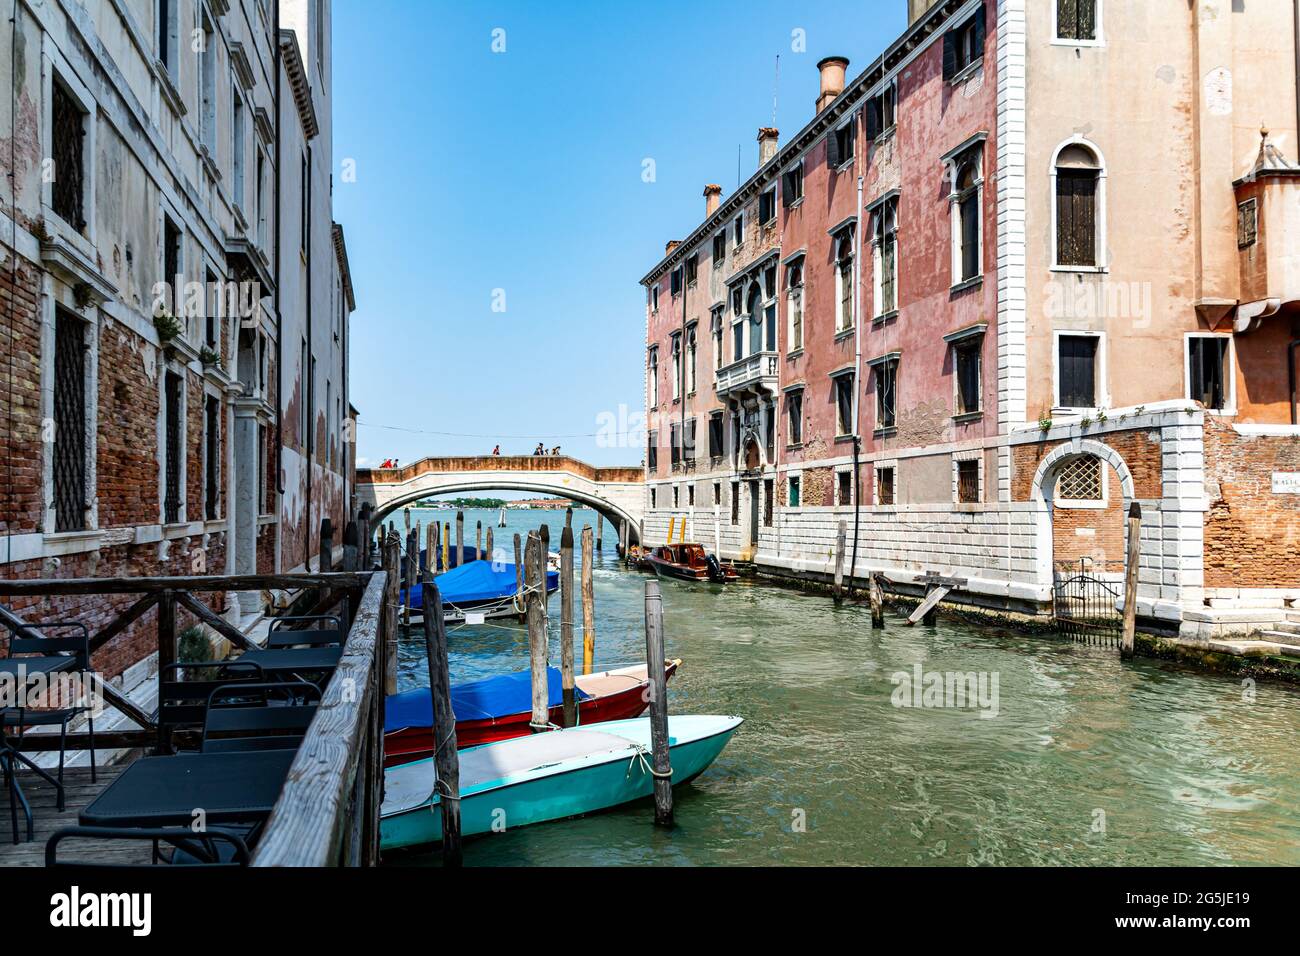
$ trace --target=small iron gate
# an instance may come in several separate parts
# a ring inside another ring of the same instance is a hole
[[[1092,644],[1118,644],[1122,630],[1122,613],[1116,608],[1120,597],[1119,589],[1096,577],[1087,573],[1081,559],[1078,573],[1058,581],[1054,586],[1053,609],[1056,626],[1062,634],[1074,640]]]

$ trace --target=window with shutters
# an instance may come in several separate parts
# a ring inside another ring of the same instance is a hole
[[[216,396],[206,396],[205,404],[205,518],[211,521],[219,517],[220,442],[220,402]]]
[[[739,525],[740,521],[740,487],[738,481],[732,481],[730,487],[730,498],[731,510],[730,521],[733,526]]]
[[[648,382],[649,404],[652,409],[659,404],[658,392],[658,346],[653,346],[649,349],[648,366]]]
[[[744,215],[742,211],[733,221],[733,244],[738,247],[742,245],[744,240]]]
[[[801,499],[801,477],[796,475],[788,476],[787,483],[787,505],[791,508],[796,508],[800,507]]]
[[[672,271],[670,278],[670,293],[674,296],[678,295],[682,290],[682,269],[679,267]]]
[[[803,196],[803,172],[802,159],[801,161],[784,172],[782,179],[782,202],[785,207],[789,207],[800,201]]]
[[[795,353],[803,350],[803,260],[801,258],[787,266],[787,280],[788,352]]]
[[[954,370],[956,378],[956,415],[961,416],[978,414],[981,410],[982,366],[982,335],[973,337],[953,343]]]
[[[802,388],[787,393],[785,399],[788,428],[787,440],[789,446],[799,446],[802,442],[803,398]]]
[[[1100,39],[1100,10],[1101,0],[1055,0],[1056,10],[1056,35],[1059,40],[1072,41],[1095,42]]]
[[[1226,335],[1191,334],[1187,338],[1187,368],[1188,398],[1201,403],[1209,410],[1226,411],[1232,404],[1232,368],[1231,337]]]
[[[86,373],[86,324],[78,317],[56,307],[55,318],[54,388],[53,400],[54,436],[52,460],[55,524],[55,532],[77,531],[86,529],[87,482],[85,377]]]
[[[951,200],[954,213],[954,285],[974,280],[981,275],[981,178],[979,157],[977,153],[957,163]]]
[[[944,58],[943,69],[945,81],[952,81],[963,78],[983,59],[986,34],[986,14],[985,9],[982,5],[970,19],[948,31],[944,38]]]
[[[727,247],[727,234],[725,229],[716,234],[713,238],[712,253],[713,269],[720,269],[724,267]]]
[[[681,333],[673,333],[671,337],[672,385],[672,397],[675,402],[681,397],[682,355],[682,342]]]
[[[156,6],[158,58],[162,64],[174,77],[177,73],[178,13],[177,8],[178,0],[157,0]]]
[[[1258,230],[1258,214],[1257,201],[1254,197],[1238,205],[1237,229],[1238,249],[1248,248],[1257,242]]]
[[[1087,146],[1073,142],[1059,150],[1053,170],[1055,233],[1055,266],[1062,268],[1096,268],[1100,263],[1100,251],[1104,246],[1101,227],[1103,170],[1097,154]]]
[[[842,506],[847,506],[852,505],[852,473],[849,471],[841,471],[837,473],[836,492],[836,504]]]
[[[713,366],[715,371],[721,368],[723,364],[723,317],[724,307],[716,306],[711,311],[711,329],[713,352]]]
[[[759,198],[759,221],[760,225],[768,225],[774,222],[776,218],[776,187],[774,186],[762,193]]]
[[[237,81],[232,86],[232,186],[234,203],[243,211],[245,200],[245,107]]]
[[[698,351],[697,336],[697,324],[693,322],[687,328],[686,383],[686,390],[688,394],[694,394],[697,389],[697,355]]]
[[[683,460],[686,468],[690,470],[694,468],[697,458],[696,450],[697,432],[697,421],[694,417],[685,421],[685,427],[683,443]]]
[[[775,441],[777,408],[774,401],[765,406],[763,414],[765,445],[765,450],[768,462],[775,462]]]
[[[856,118],[856,113],[850,120],[827,136],[827,165],[832,169],[840,170],[852,162],[855,156]]]
[[[872,362],[875,380],[876,410],[876,430],[881,431],[896,427],[896,385],[899,362],[898,357],[885,357]]]
[[[670,424],[670,465],[672,470],[675,471],[679,469],[681,462],[681,434],[679,425],[676,423]]]
[[[1098,395],[1100,335],[1059,334],[1057,338],[1057,406],[1066,409],[1091,409],[1100,406]]]
[[[774,479],[765,479],[763,483],[763,525],[769,527],[773,525]]]
[[[836,436],[847,436],[853,434],[853,395],[855,376],[851,370],[834,377],[834,390],[836,406]]]
[[[181,521],[183,500],[182,485],[182,462],[184,454],[184,392],[182,376],[170,371],[165,374],[164,389],[164,462],[163,517],[164,523],[173,524]]]
[[[84,214],[85,197],[85,162],[84,149],[86,113],[56,75],[52,83],[51,126],[51,140],[54,180],[51,185],[51,204],[54,212],[66,223],[79,233],[87,226]]]
[[[216,153],[216,63],[217,53],[213,23],[207,9],[200,4],[199,14],[200,22],[200,34],[195,38],[199,46],[197,51],[199,63],[200,96],[198,120],[201,144],[211,153]]]
[[[722,412],[712,412],[709,419],[709,456],[716,461],[721,459],[724,454],[724,421]]]
[[[698,276],[698,253],[692,253],[684,262],[686,284],[690,285],[696,283]]]
[[[892,134],[896,126],[897,98],[897,88],[896,81],[891,81],[888,86],[877,95],[869,99],[866,105],[866,135],[868,140],[874,141],[885,138]]]
[[[873,213],[874,226],[873,239],[875,318],[882,318],[898,310],[897,282],[898,264],[897,222],[898,196],[892,196],[878,203]]]
[[[853,227],[851,226],[840,232],[836,240],[836,332],[843,332],[853,328],[854,322],[853,284],[854,280],[854,268]]]
[[[659,286],[657,282],[649,290],[649,297],[650,307],[652,312],[657,312],[659,307]]]
[[[650,430],[647,436],[647,467],[652,472],[657,469],[657,440],[658,434],[657,430]]]

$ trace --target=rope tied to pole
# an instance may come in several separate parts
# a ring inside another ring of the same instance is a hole
[[[625,778],[631,775],[632,770],[638,760],[643,768],[652,778],[671,780],[673,774],[671,769],[665,772],[660,772],[655,769],[648,758],[652,755],[646,748],[639,744],[635,744],[633,755],[629,762]]]

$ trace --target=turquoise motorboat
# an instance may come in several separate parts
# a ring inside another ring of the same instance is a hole
[[[652,795],[653,783],[649,717],[558,730],[486,744],[458,751],[463,837],[571,817],[616,806]],[[436,843],[442,838],[435,761],[431,758],[386,769],[380,829],[382,849]],[[743,720],[733,716],[669,716],[670,757],[674,785],[685,783],[702,773],[715,760]]]

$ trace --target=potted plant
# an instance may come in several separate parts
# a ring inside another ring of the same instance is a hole
[[[163,306],[154,314],[154,326],[165,354],[171,357],[175,351],[171,343],[183,334],[184,329],[179,320],[175,317]]]

